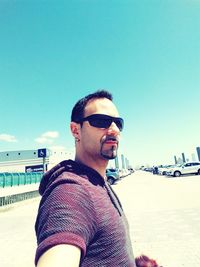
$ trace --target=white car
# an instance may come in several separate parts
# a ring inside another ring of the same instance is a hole
[[[158,174],[162,175],[166,175],[169,170],[170,169],[176,165],[164,165],[159,167],[158,168]]]
[[[178,165],[176,165],[172,168],[171,168],[167,171],[167,175],[174,176],[174,177],[178,177],[185,174],[199,174],[200,176],[200,162],[186,162],[186,163]]]

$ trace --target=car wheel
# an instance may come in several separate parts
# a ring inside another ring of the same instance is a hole
[[[199,176],[200,174],[200,168],[197,173]]]
[[[112,185],[113,183],[114,185],[114,179],[112,177],[108,177],[108,183]]]
[[[174,177],[178,177],[182,174],[178,171],[175,171],[174,173]]]

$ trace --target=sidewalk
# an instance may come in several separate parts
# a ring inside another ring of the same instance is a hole
[[[34,267],[34,257],[36,246],[36,241],[34,231],[34,226],[35,218],[39,201],[39,197],[35,199],[31,199],[16,203],[12,205],[12,206],[0,211],[0,223],[1,227],[0,236],[0,248],[1,252],[0,267]]]
[[[27,192],[34,191],[38,190],[39,184],[40,183],[35,183],[37,184],[20,185],[18,186],[8,187],[0,188],[0,197],[12,195],[23,193]]]

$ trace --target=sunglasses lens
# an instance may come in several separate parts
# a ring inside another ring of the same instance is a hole
[[[117,119],[114,120],[116,121],[114,121],[117,126],[121,132],[123,128],[123,120],[120,118]]]
[[[89,121],[90,125],[94,126],[92,127],[103,128],[109,128],[110,124],[111,126],[112,121],[111,119],[101,118],[90,118]]]
[[[92,116],[89,120],[90,125],[94,127],[101,128],[109,128],[113,121],[114,121],[115,125],[116,124],[120,131],[122,131],[123,127],[123,119],[119,118],[92,118]]]
[[[94,114],[87,117],[83,118],[82,122],[84,121],[88,121],[90,125],[94,127],[108,129],[111,125],[113,121],[119,129],[121,131],[122,131],[124,122],[122,118],[112,117],[107,115],[101,114]]]

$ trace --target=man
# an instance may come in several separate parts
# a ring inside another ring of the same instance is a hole
[[[46,173],[44,175],[40,185],[39,191],[42,197],[35,226],[38,244],[35,260],[36,267],[98,267],[135,267],[135,261],[132,252],[128,229],[128,225],[120,203],[116,195],[106,181],[106,169],[109,159],[114,159],[117,155],[120,133],[123,128],[123,119],[120,118],[116,107],[112,101],[112,96],[108,91],[101,90],[87,96],[78,101],[72,110],[71,121],[70,125],[72,134],[75,139],[75,161],[67,160],[62,162]]]

